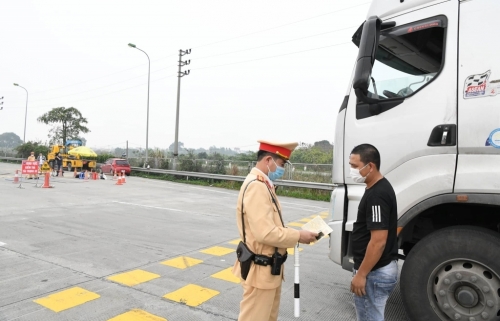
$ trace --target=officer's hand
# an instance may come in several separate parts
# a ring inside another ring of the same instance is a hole
[[[308,244],[316,241],[316,236],[317,238],[318,233],[304,230],[299,230],[300,235],[299,242],[299,243]]]

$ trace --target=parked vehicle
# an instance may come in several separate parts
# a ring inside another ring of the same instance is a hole
[[[365,186],[354,182],[350,176],[349,155],[353,148],[362,143],[373,144],[381,153],[381,171],[394,187],[398,204],[398,242],[404,261],[400,282],[402,298],[409,319],[413,321],[480,320],[500,320],[500,166],[500,50],[494,34],[500,12],[500,0],[425,0],[399,1],[373,0],[366,20],[353,37],[353,41],[360,49],[348,91],[338,113],[336,123],[333,182],[339,185],[332,195],[330,225],[333,231],[330,237],[330,258],[348,270],[352,269],[351,234]]]
[[[56,164],[55,159],[57,153],[59,153],[62,158],[62,166],[69,171],[76,169],[77,171],[86,170],[92,171],[96,169],[96,160],[97,154],[89,148],[82,145],[82,140],[67,140],[65,145],[54,145],[52,146],[47,158],[47,163],[49,164],[50,168],[54,169]]]
[[[131,168],[129,163],[127,159],[117,158],[110,158],[102,165],[101,166],[101,171],[104,173],[108,173],[112,175],[116,172],[118,174],[122,173],[123,172],[128,176],[129,176],[131,172]]]

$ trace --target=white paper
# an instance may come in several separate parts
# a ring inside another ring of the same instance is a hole
[[[322,231],[323,235],[320,239],[328,235],[333,231],[325,222],[322,218],[318,215],[310,221],[303,225],[301,229],[305,230],[318,233]]]

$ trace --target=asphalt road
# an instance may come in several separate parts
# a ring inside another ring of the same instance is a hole
[[[237,191],[129,177],[124,185],[118,187],[113,180],[85,181],[70,177],[52,178],[50,183],[54,188],[38,188],[33,180],[25,180],[21,188],[13,182],[14,171],[21,165],[0,163],[0,321],[23,320],[49,321],[69,320],[156,321],[237,320],[242,290],[238,282],[229,272],[235,260],[235,251],[238,235],[235,219],[235,207]],[[301,316],[299,320],[356,320],[349,286],[351,274],[328,260],[328,241],[324,239],[316,244],[301,246]],[[285,222],[296,228],[315,215],[325,216],[328,203],[281,197]],[[293,255],[287,260],[279,320],[298,320],[293,315]],[[386,321],[405,321],[398,287],[389,300],[386,312]]]

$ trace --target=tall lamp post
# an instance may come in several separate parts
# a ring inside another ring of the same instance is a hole
[[[28,99],[28,93],[27,89],[23,87],[16,83],[14,83],[14,86],[17,86],[23,88],[26,92],[27,95],[26,100],[25,117],[24,131],[23,142],[24,143],[26,143],[25,137],[26,133],[26,127],[27,115]]]
[[[146,52],[145,51],[138,48],[137,48],[135,44],[129,43],[128,46],[132,48],[134,48],[141,51],[146,54],[146,55],[148,59],[148,85],[147,104],[147,119],[146,138],[146,156],[145,163],[143,167],[145,167],[148,162],[148,142],[149,122],[149,100],[150,80],[150,59]]]

